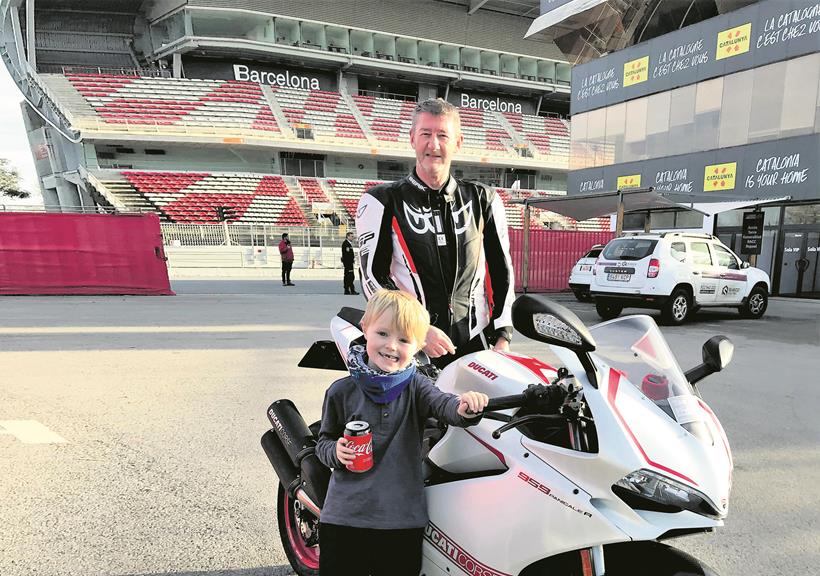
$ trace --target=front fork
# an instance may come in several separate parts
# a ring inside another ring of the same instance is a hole
[[[599,545],[587,549],[581,550],[581,558],[582,576],[605,576],[605,567],[603,546]]]

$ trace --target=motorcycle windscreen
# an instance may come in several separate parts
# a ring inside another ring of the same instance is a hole
[[[714,439],[709,428],[703,421],[703,413],[693,388],[686,378],[654,320],[645,314],[620,318],[590,328],[597,345],[595,353],[613,368],[623,373],[627,379],[671,418],[700,440],[712,445]]]

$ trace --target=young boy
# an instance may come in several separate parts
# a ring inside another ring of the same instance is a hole
[[[326,393],[316,454],[323,463],[334,469],[321,516],[320,534],[321,542],[320,569],[322,576],[419,576],[423,531],[428,520],[424,495],[421,451],[423,430],[428,417],[433,416],[448,424],[464,427],[471,425],[470,413],[482,412],[489,398],[481,393],[469,392],[458,396],[440,391],[430,379],[416,372],[414,356],[424,345],[424,339],[429,327],[429,314],[414,298],[400,291],[379,290],[369,301],[362,322],[367,347],[352,346],[348,358],[350,376],[334,382]],[[353,462],[355,455],[343,436],[345,425],[355,419],[370,423],[373,446],[373,468],[363,473],[352,473],[345,467]]]

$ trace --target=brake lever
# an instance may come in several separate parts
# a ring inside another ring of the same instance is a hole
[[[562,415],[531,414],[519,418],[512,419],[508,422],[492,432],[493,439],[499,439],[503,433],[522,424],[536,420],[549,420],[554,421],[557,423],[565,423],[568,419]]]

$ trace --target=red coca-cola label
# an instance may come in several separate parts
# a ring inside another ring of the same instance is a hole
[[[351,422],[346,426],[344,436],[347,441],[347,446],[352,449],[356,454],[354,461],[346,467],[352,472],[359,473],[365,472],[371,469],[373,465],[372,442],[372,436],[369,425],[365,422],[358,421]]]

